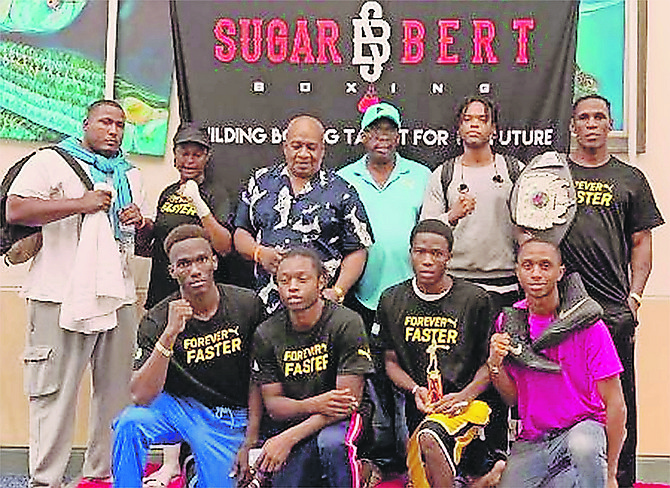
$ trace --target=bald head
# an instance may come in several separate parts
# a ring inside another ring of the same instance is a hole
[[[292,132],[293,132],[304,127],[307,127],[317,131],[322,139],[325,131],[324,127],[320,120],[315,117],[308,115],[300,115],[293,118],[289,123],[287,129],[287,139],[291,136]]]
[[[286,142],[284,143],[283,148],[288,170],[291,175],[296,178],[305,180],[309,179],[320,170],[324,154],[324,141],[323,143],[324,129],[323,125],[317,118],[307,115],[301,115],[292,119],[289,124],[287,130]]]

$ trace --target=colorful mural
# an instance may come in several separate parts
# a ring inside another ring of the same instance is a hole
[[[625,41],[625,0],[580,0],[577,49],[577,71],[575,75],[575,98],[585,94],[598,93],[611,100],[615,130],[622,130],[624,126],[624,63]]]
[[[60,140],[66,135],[79,135],[88,104],[104,95],[105,35],[107,31],[107,3],[82,0],[0,0],[0,138],[51,142]],[[172,63],[167,2],[140,2],[133,0],[122,0],[119,11],[119,48],[116,62],[121,68],[115,79],[115,98],[121,102],[129,115],[123,147],[125,151],[139,154],[160,155],[164,154]],[[137,57],[138,50],[128,49],[129,39],[146,50],[159,45],[148,59],[163,66],[161,82],[155,82],[156,74],[149,78],[136,62],[127,62],[122,58]],[[147,22],[148,16],[161,22]],[[162,6],[165,14],[157,17]],[[142,28],[150,24],[154,29]]]

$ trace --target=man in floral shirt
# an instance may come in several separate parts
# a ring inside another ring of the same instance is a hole
[[[321,256],[328,273],[329,282],[323,293],[324,297],[340,303],[347,292],[360,276],[365,266],[368,248],[373,242],[367,215],[355,189],[341,178],[322,166],[325,149],[323,139],[324,129],[319,119],[302,114],[290,121],[283,149],[286,163],[255,170],[241,192],[235,222],[236,229],[234,237],[235,247],[242,256],[256,263],[255,287],[266,306],[267,313],[271,315],[280,305],[276,282],[272,277],[283,254],[292,247],[301,246],[312,248]]]

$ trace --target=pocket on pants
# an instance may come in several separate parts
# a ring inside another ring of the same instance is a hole
[[[58,369],[55,363],[55,352],[51,346],[29,346],[24,353],[24,392],[31,397],[36,397],[48,395],[56,392],[60,388]]]

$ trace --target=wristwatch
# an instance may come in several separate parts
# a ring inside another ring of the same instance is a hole
[[[344,299],[346,294],[342,288],[336,285],[332,287],[332,288],[335,293],[336,294],[338,303],[342,303]]]

